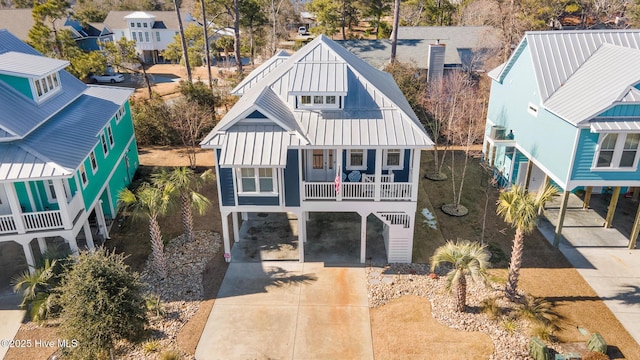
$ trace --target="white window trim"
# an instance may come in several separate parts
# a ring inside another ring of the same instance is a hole
[[[113,131],[110,125],[107,125],[106,128],[106,132],[107,140],[109,144],[110,149],[114,149],[113,148],[115,144],[115,139],[113,135]]]
[[[33,78],[30,79],[30,83],[32,92],[33,99],[37,102],[40,103],[44,101],[60,91],[62,87],[61,80],[57,72],[53,72],[41,77],[37,79]],[[44,94],[40,95],[38,94],[36,82],[37,81],[41,82],[46,81],[48,76],[55,77],[52,81],[55,83],[53,80],[57,80],[57,86],[50,88],[47,82],[47,86],[48,89],[45,93],[41,84],[41,88]]]
[[[244,167],[240,168],[236,168],[235,174],[236,178],[237,190],[238,188],[237,194],[240,196],[256,196],[269,197],[278,196],[277,168],[271,168],[272,172],[272,177],[273,191],[269,192],[261,192],[257,191],[251,192],[247,192],[243,191],[242,186],[242,178],[241,169],[247,168],[249,167]],[[256,189],[259,189],[259,168],[251,168],[254,169],[254,178]]]
[[[97,158],[95,155],[95,151],[92,150],[89,155],[89,162],[91,166],[92,170],[93,175],[94,174],[97,172],[98,168],[98,163]],[[94,168],[92,159],[93,160],[95,160],[95,168]]]
[[[399,165],[391,165],[391,166],[387,164],[387,159],[388,151],[391,150],[391,149],[384,149],[383,152],[383,170],[400,170],[404,168],[404,152],[406,152],[402,149],[392,149],[393,150],[399,150],[400,155],[399,158]]]
[[[312,95],[297,95],[297,107],[300,109],[341,109],[342,101],[343,96],[337,95],[332,94],[328,95],[310,94]],[[314,96],[323,96],[324,100],[323,99],[323,104],[314,104],[313,99],[314,101]],[[335,104],[326,104],[326,96],[335,96]],[[307,104],[302,104],[302,96],[311,96],[311,103]]]
[[[79,173],[80,179],[83,189],[88,185],[88,176],[86,172],[86,168],[85,168],[84,164],[81,164],[79,168]],[[84,177],[83,175],[84,173]]]
[[[45,192],[47,197],[47,201],[49,204],[53,204],[57,203],[57,199],[55,198],[54,197],[55,193],[55,189],[53,189],[53,194],[52,191],[51,186],[53,186],[52,180],[45,180],[44,182]]]
[[[116,113],[115,115],[116,123],[117,124],[121,121],[125,114],[126,113],[124,105],[122,105]]]
[[[101,145],[104,155],[105,159],[108,155],[110,150],[108,145],[107,138],[105,131],[102,131],[100,134],[100,141]]]
[[[636,134],[634,133],[619,133],[614,148],[610,167],[597,167],[597,161],[599,156],[601,145],[604,139],[609,133],[604,132],[599,134],[598,144],[597,144],[590,170],[600,172],[633,172],[637,171],[639,159],[640,159],[640,146],[637,148],[633,166],[629,167],[619,167],[623,151],[625,141],[628,134]],[[613,166],[613,164],[617,164],[617,166]]]
[[[361,165],[352,165],[351,162],[351,153],[352,149],[351,149],[347,149],[346,168],[348,170],[366,170],[367,168],[367,153],[368,153],[367,149],[353,149],[354,150],[362,150],[363,152],[363,164]]]

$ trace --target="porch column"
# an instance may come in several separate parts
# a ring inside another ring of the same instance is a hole
[[[497,154],[497,147],[495,146],[491,146],[490,151],[490,167],[488,168],[493,169],[494,167],[495,161]]]
[[[335,160],[335,171],[337,176],[340,176],[340,186],[339,190],[340,190],[336,195],[336,200],[338,201],[342,201],[344,185],[342,181],[342,155],[343,149],[341,148],[337,148],[339,149],[336,149],[334,154]]]
[[[67,199],[66,194],[64,190],[64,186],[61,179],[53,179],[52,181],[54,188],[55,193],[59,208],[62,222],[64,229],[68,230],[73,228],[73,226],[71,217],[76,214],[70,214]]]
[[[528,159],[527,167],[525,175],[524,186],[525,189],[528,193],[529,189],[529,186],[531,175],[533,164],[534,163],[530,160],[532,159]]]
[[[103,209],[102,208],[102,200],[98,200],[98,202],[94,208],[96,214],[96,218],[98,225],[99,229],[99,233],[106,239],[110,239]]]
[[[68,243],[72,254],[74,255],[78,255],[79,251],[79,249],[75,238],[73,237],[72,237],[68,239],[65,238],[65,242]]]
[[[640,193],[640,187],[634,187],[633,190],[632,200],[636,202],[638,201]]]
[[[421,149],[412,149],[413,158],[412,167],[411,172],[412,170],[411,189],[411,201],[417,201],[419,181],[420,181],[420,167]]]
[[[584,199],[583,204],[583,209],[585,210],[589,208],[590,201],[592,193],[593,188],[592,186],[588,186],[585,191]]]
[[[47,250],[46,238],[44,237],[41,237],[37,238],[38,243],[41,254],[45,254]]]
[[[231,258],[231,253],[230,239],[228,221],[228,213],[226,212],[222,212],[221,217],[222,227],[223,233],[223,237],[224,255],[226,262],[230,262]]]
[[[640,232],[640,205],[638,205],[638,209],[636,215],[632,229],[628,246],[629,249],[635,249],[638,236]]]
[[[359,213],[361,217],[361,238],[360,259],[360,263],[365,263],[366,261],[366,247],[367,233],[366,228],[367,222],[367,218],[369,214],[368,212],[362,212],[360,213]]]
[[[604,225],[605,228],[611,228],[613,219],[617,204],[621,188],[622,187],[616,186],[614,189],[610,202]]]
[[[35,272],[36,266],[32,251],[30,245],[30,241],[28,242],[20,244],[22,245],[29,271],[32,275]]]
[[[248,219],[248,212],[241,212],[241,217],[243,221],[247,221]]]
[[[374,201],[380,201],[381,185],[382,165],[383,149],[375,149],[375,164],[374,187]]]
[[[22,215],[22,209],[17,196],[13,183],[4,183],[5,190],[6,194],[11,210],[16,228],[19,234],[23,234],[26,233],[26,230]]]
[[[555,231],[553,246],[558,248],[559,246],[563,224],[566,212],[570,191],[564,191],[562,194],[561,205],[559,213],[558,221],[556,226]]]
[[[83,225],[83,229],[88,249],[91,251],[95,251],[95,247],[91,230],[88,218],[84,223]]]
[[[306,241],[306,218],[307,212],[301,211],[303,212],[298,213],[298,224],[297,222],[298,230],[298,239],[299,259],[300,262],[304,262],[304,244]]]
[[[488,164],[490,157],[491,143],[487,140],[484,147],[483,158],[483,162],[485,165],[486,166]]]
[[[550,180],[549,176],[545,173],[545,174],[542,187],[539,191],[543,191],[546,189],[550,182]],[[541,204],[543,205],[538,209],[538,215],[542,215],[542,212],[543,214],[545,208],[545,204]]]
[[[237,215],[239,215],[235,212],[231,212],[232,222],[233,226],[234,238],[234,242],[240,242],[239,229],[239,224]]]

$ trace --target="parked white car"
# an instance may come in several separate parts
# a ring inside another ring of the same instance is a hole
[[[298,29],[298,35],[309,35],[309,33],[306,27],[304,26],[300,26]]]
[[[119,83],[123,81],[124,81],[124,77],[122,74],[116,73],[117,74],[113,74],[91,75],[90,78],[92,83]]]

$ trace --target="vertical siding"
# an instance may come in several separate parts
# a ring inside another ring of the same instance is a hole
[[[28,212],[32,211],[30,202],[26,188],[25,183],[21,182],[16,182],[18,183],[14,183],[19,202],[23,209]]]
[[[19,77],[2,74],[0,74],[0,81],[3,81],[20,93],[29,98],[33,100],[32,96],[31,87],[28,79],[26,78]]]
[[[580,135],[578,147],[575,157],[572,174],[572,180],[592,180],[601,181],[624,180],[636,180],[640,178],[640,169],[633,171],[591,171],[591,168],[598,144],[599,134],[595,133],[591,133],[589,129],[582,129]]]
[[[285,205],[289,207],[300,207],[300,174],[298,150],[290,149],[287,152],[286,166],[284,170],[284,185]]]
[[[607,110],[599,115],[605,117],[615,117],[619,116],[636,117],[640,116],[640,105],[634,104],[630,104],[628,105],[624,104],[622,105],[617,105]]]
[[[517,144],[539,162],[557,178],[566,182],[571,161],[577,128],[547,111],[540,104],[539,91],[533,70],[530,51],[527,46],[517,58],[502,83],[494,81],[492,83],[488,114],[488,118],[496,125],[503,125],[508,130],[513,130]],[[538,107],[537,116],[531,115],[528,111],[529,102]]]
[[[410,165],[411,159],[411,149],[405,149],[404,152],[403,164],[403,168],[399,170],[392,170],[394,177],[394,182],[409,182],[409,171],[411,164]],[[388,171],[383,171],[383,173],[388,173]],[[418,151],[420,150],[415,150]]]
[[[279,197],[255,196],[238,196],[238,205],[247,205],[270,206],[279,206]]]
[[[362,171],[362,173],[371,174],[375,174],[375,170],[376,150],[374,149],[371,149],[367,150],[367,170]]]
[[[519,168],[519,164],[528,161],[527,157],[522,153],[521,152],[516,150],[515,163],[513,167],[513,171],[511,176],[509,179],[512,184],[515,184],[518,176]]]
[[[234,189],[232,168],[223,168],[216,164],[217,171],[218,177],[218,185],[220,188],[222,198],[221,202],[223,206],[235,206]],[[216,149],[217,159],[219,159],[221,151],[220,149]]]

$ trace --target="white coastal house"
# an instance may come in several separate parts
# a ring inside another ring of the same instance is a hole
[[[231,244],[228,218],[231,214],[234,234],[239,234],[239,217],[252,212],[287,212],[297,215],[299,260],[304,262],[304,243],[307,239],[306,221],[311,212],[353,212],[361,215],[360,262],[364,262],[367,257],[366,235],[367,217],[373,214],[382,221],[387,262],[411,262],[420,168],[421,149],[431,149],[433,144],[390,74],[377,70],[335,42],[322,35],[291,56],[281,53],[268,60],[246,77],[232,92],[241,99],[236,104],[201,143],[203,148],[213,149],[215,155],[225,254],[231,254]]]

